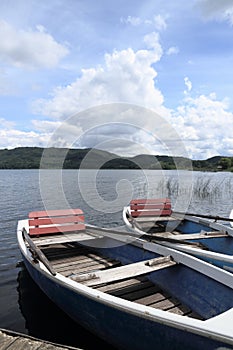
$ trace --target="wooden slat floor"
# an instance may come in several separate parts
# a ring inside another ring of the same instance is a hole
[[[180,301],[173,297],[151,282],[150,282],[145,275],[134,278],[126,278],[125,280],[99,285],[92,287],[104,292],[128,300],[155,308],[190,317],[199,319],[203,319],[200,316],[184,305]],[[59,244],[59,245],[44,247],[42,251],[46,256],[52,265],[56,272],[60,273],[75,280],[75,276],[84,273],[91,273],[100,270],[110,269],[121,265],[119,261],[105,257],[97,253],[86,247],[75,244]]]

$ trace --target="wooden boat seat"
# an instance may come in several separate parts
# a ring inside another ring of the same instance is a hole
[[[67,232],[76,231],[74,232],[81,231],[85,231],[84,216],[82,209],[66,209],[64,210],[56,210],[38,211],[29,213],[29,236],[37,236],[53,234],[57,234]]]
[[[85,273],[77,275],[73,278],[75,281],[80,282],[88,286],[95,286],[112,282],[117,281],[124,280],[124,279],[138,276],[150,273],[154,271],[176,265],[176,262],[172,260],[171,256],[166,256],[138,262],[114,268],[101,271],[97,271],[89,273]]]
[[[46,246],[61,244],[77,242],[84,242],[88,240],[94,240],[92,239],[97,237],[95,236],[90,233],[86,233],[86,231],[82,232],[72,232],[66,233],[60,234],[62,233],[50,235],[44,235],[37,237],[36,235],[32,236],[33,241],[36,245],[41,247]]]
[[[130,201],[130,213],[133,218],[144,217],[150,217],[152,216],[157,217],[161,217],[170,216],[172,212],[171,207],[171,200],[168,198],[161,198],[159,199],[134,199]]]

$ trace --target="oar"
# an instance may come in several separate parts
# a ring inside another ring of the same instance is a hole
[[[174,211],[171,213],[175,214],[186,215],[190,216],[194,216],[202,218],[212,219],[216,221],[219,220],[233,222],[233,210],[232,210],[230,215],[229,218],[219,216],[207,215],[201,214],[197,214],[185,212],[183,212]],[[232,226],[233,228],[233,223],[231,224]]]
[[[113,238],[114,234],[119,235],[128,236],[134,238],[138,238],[143,239],[147,241],[156,243],[159,242],[165,242],[178,244],[185,245],[207,250],[208,248],[203,244],[199,242],[193,242],[185,240],[181,240],[173,238],[167,237],[159,236],[155,234],[153,235],[148,233],[144,233],[140,234],[139,232],[127,231],[122,231],[94,226],[86,224],[86,228],[93,232],[98,232],[100,235],[106,233],[113,234]]]

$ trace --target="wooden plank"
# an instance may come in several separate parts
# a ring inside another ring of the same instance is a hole
[[[170,198],[158,198],[150,199],[152,198],[147,199],[144,198],[140,199],[134,199],[130,201],[130,205],[133,204],[148,204],[165,203],[171,203],[171,202]]]
[[[154,217],[146,216],[148,217],[144,216],[145,217],[141,216],[142,217],[138,216],[140,217],[135,218],[136,222],[140,222],[138,223],[145,222],[153,222],[155,223],[161,221],[179,221],[175,218],[170,216],[158,217],[160,216],[152,216]]]
[[[55,246],[48,246],[41,248],[42,250],[46,255],[49,259],[55,258],[63,255],[64,253],[64,256],[71,253],[78,255],[82,255],[85,254],[90,251],[90,249],[84,246],[82,247],[78,244],[72,244],[72,241],[70,245],[70,243],[66,244],[68,243],[59,244]]]
[[[73,264],[75,265],[81,263],[81,264],[85,262],[91,260],[85,255],[78,255],[78,256],[74,254],[74,255],[71,256],[67,255],[67,257],[62,259],[57,260],[56,258],[55,262],[52,262],[52,264],[53,266],[59,269],[68,265],[72,265]]]
[[[109,270],[109,268],[113,268],[115,266],[119,266],[119,263],[115,262],[110,266],[105,264],[107,263],[94,263],[79,267],[70,269],[65,271],[61,271],[61,274],[67,277],[73,277],[73,275],[76,276],[81,273],[84,274],[89,273],[87,274],[93,273],[97,271],[100,271]]]
[[[191,313],[191,309],[186,306],[182,304],[179,305],[174,307],[170,309],[169,308],[169,312],[174,313],[178,315],[186,315],[190,313]]]
[[[69,350],[67,349],[74,350],[82,350],[80,349],[69,346],[57,344],[47,341],[39,339],[13,331],[2,329],[0,329],[0,349],[3,350]]]
[[[150,305],[150,306],[155,308],[158,309],[166,311],[174,307],[175,306],[179,305],[180,303],[177,299],[173,298],[167,298],[165,299],[160,301]]]
[[[72,231],[78,231],[85,230],[85,225],[80,223],[79,224],[69,225],[51,226],[46,227],[30,228],[29,230],[30,236],[33,235],[39,235],[56,233],[60,233]]]
[[[130,203],[130,215],[134,218],[138,217],[139,216],[170,216],[172,212],[171,209],[171,203],[170,199],[166,198],[161,198],[157,199],[139,199],[131,200]]]
[[[96,286],[97,289],[104,292],[117,296],[120,296],[126,293],[139,289],[142,285],[145,286],[150,286],[153,284],[143,276],[140,277],[136,278],[130,278],[126,280],[118,282],[114,282],[109,284],[98,286]]]
[[[177,263],[171,260],[170,256],[167,257],[163,257],[135,263],[122,266],[116,268],[103,271],[96,272],[92,274],[81,274],[78,276],[76,276],[76,281],[82,282],[86,285],[90,286],[97,285],[114,281],[121,280],[132,277],[138,276],[144,274],[150,273],[157,270],[168,267],[173,266]]]
[[[29,218],[38,218],[54,216],[59,216],[76,215],[83,215],[83,211],[80,209],[64,209],[62,210],[56,210],[38,211],[30,212],[29,214]]]
[[[42,236],[38,238],[34,237],[33,240],[35,244],[39,246],[52,245],[64,243],[75,242],[85,241],[88,240],[93,239],[94,236],[93,235],[82,232],[77,233],[73,232],[75,233],[69,233],[61,234],[50,237],[46,236]]]
[[[65,262],[67,263],[63,262],[62,264],[56,264],[56,268],[58,271],[62,271],[67,269],[68,266],[70,268],[75,267],[82,265],[88,262],[92,262],[105,263],[107,267],[108,265],[109,267],[115,265],[116,265],[116,261],[117,260],[111,259],[107,259],[100,257],[93,259],[94,258],[84,256],[83,259],[76,260]],[[118,261],[117,263],[120,264]]]
[[[54,266],[59,266],[64,263],[65,264],[68,262],[76,261],[80,261],[84,259],[90,259],[94,260],[105,259],[106,261],[113,260],[113,259],[105,257],[101,254],[97,254],[91,250],[84,248],[82,249],[74,247],[70,248],[70,250],[67,246],[67,248],[63,249],[60,251],[51,252],[47,252],[47,249],[43,249],[44,254],[45,254],[49,261],[51,261]]]
[[[24,350],[28,349],[33,350],[39,350],[41,344],[42,343],[38,342],[33,343],[27,339],[22,337],[17,337],[15,340],[15,341],[11,346],[6,349],[9,350]]]
[[[79,259],[80,260],[84,257],[86,256],[84,251],[83,253],[78,251],[76,253],[75,249],[74,251],[64,251],[59,254],[53,255],[45,255],[47,256],[49,261],[50,261],[55,267],[57,263],[58,264],[69,261],[74,261]]]
[[[157,293],[159,289],[158,286],[157,286],[153,284],[149,286],[146,286],[142,284],[137,290],[125,293],[121,295],[121,298],[132,301],[137,302],[138,299],[143,298],[148,296],[152,296],[150,295],[153,294]]]
[[[160,289],[157,293],[140,298],[134,301],[137,303],[149,306],[151,306],[151,305],[161,301],[164,300],[169,297],[168,293],[164,292],[161,290]]]
[[[33,212],[29,213],[29,236],[38,235],[42,235],[55,234],[63,232],[77,231],[81,231],[85,230],[84,217],[82,209],[68,209],[64,210],[53,210]]]
[[[73,223],[84,222],[84,216],[79,216],[75,215],[77,216],[56,217],[43,218],[35,219],[30,219],[29,221],[29,225],[30,227],[34,226],[53,225],[58,224]]]
[[[83,264],[77,264],[76,266],[72,265],[62,269],[58,269],[59,273],[63,274],[64,276],[75,275],[79,274],[80,273],[86,273],[90,271],[106,269],[106,268],[110,268],[114,266],[119,266],[119,262],[116,261],[109,263],[105,261],[95,261],[91,260]]]
[[[171,210],[165,209],[166,210],[161,210],[157,209],[159,210],[143,210],[131,211],[131,213],[130,213],[132,217],[145,216],[167,216],[171,215]]]
[[[17,339],[6,335],[1,332],[0,333],[0,349],[3,350],[9,349],[11,346],[12,345],[15,343],[16,340]]]
[[[170,203],[154,204],[144,204],[138,203],[140,204],[132,204],[130,207],[131,210],[140,210],[157,209],[171,209],[171,205]]]

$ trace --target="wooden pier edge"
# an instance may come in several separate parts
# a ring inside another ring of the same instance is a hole
[[[83,350],[80,348],[74,347],[66,345],[61,344],[57,344],[46,340],[43,340],[27,335],[14,331],[9,330],[2,328],[0,328],[0,349],[3,350],[16,350],[20,348],[20,349],[29,350],[61,350]]]

